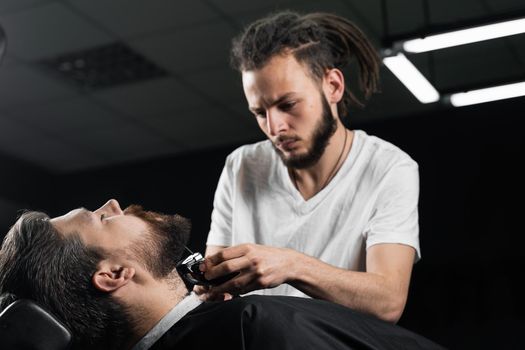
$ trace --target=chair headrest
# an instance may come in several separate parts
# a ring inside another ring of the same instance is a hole
[[[65,350],[69,348],[72,342],[72,336],[68,329],[52,315],[35,303],[29,300],[20,299],[12,303],[3,310],[0,314],[0,347],[4,350],[18,350],[22,349],[35,350]]]
[[[6,50],[7,43],[7,39],[4,31],[1,25],[0,26],[0,63],[1,63]]]

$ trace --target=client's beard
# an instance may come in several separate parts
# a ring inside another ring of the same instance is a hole
[[[127,215],[132,215],[140,218],[147,222],[150,228],[150,234],[134,244],[130,249],[139,259],[153,276],[160,279],[168,277],[174,270],[178,262],[182,257],[184,252],[185,246],[189,238],[191,227],[190,221],[179,215],[169,215],[143,210],[143,208],[137,205],[131,205],[123,211]]]

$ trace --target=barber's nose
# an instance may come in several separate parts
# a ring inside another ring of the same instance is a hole
[[[117,200],[113,199],[111,199],[107,202],[101,207],[94,212],[100,215],[100,214],[104,214],[105,217],[107,217],[119,215],[123,215],[123,212]]]
[[[284,114],[279,111],[269,110],[266,113],[266,117],[267,127],[268,133],[272,136],[276,136],[286,131],[288,127]]]

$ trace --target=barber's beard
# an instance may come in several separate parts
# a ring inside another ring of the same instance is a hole
[[[273,144],[274,148],[279,155],[285,165],[290,168],[301,169],[311,167],[317,163],[324,153],[330,139],[337,129],[337,122],[324,95],[321,95],[321,100],[323,109],[321,118],[314,129],[311,137],[312,145],[310,149],[309,148],[305,154],[293,155],[288,156]]]

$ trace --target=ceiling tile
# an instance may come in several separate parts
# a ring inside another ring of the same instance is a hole
[[[3,26],[9,39],[9,53],[25,60],[36,60],[68,52],[104,44],[114,40],[102,31],[78,16],[62,5],[55,2],[0,17],[0,22]]]
[[[513,11],[523,11],[523,2],[518,0],[519,1],[513,0],[484,0],[483,2],[484,6],[488,9],[490,13],[507,13]]]
[[[348,7],[340,1],[336,0],[328,0],[321,2],[313,0],[284,0],[262,1],[239,1],[229,0],[225,1],[219,0],[212,0],[212,2],[237,22],[242,28],[261,18],[276,12],[287,10],[303,13],[313,11],[323,11],[337,13],[345,16],[348,12]]]
[[[391,116],[401,116],[424,111],[435,107],[431,104],[421,104],[410,91],[387,69],[383,66],[380,72],[380,92],[373,94],[363,109],[355,107],[351,108],[348,118],[349,125],[356,121],[365,123],[390,117]]]
[[[509,48],[511,54],[515,54],[519,62],[521,62],[521,68],[520,70],[522,77],[525,72],[525,34],[520,34],[522,35],[517,35],[505,38],[505,43]]]
[[[194,150],[213,147],[214,146],[230,144],[251,140],[261,134],[255,123],[253,125],[243,122],[223,111],[217,109],[212,106],[204,106],[185,113],[177,113],[173,115],[156,116],[149,118],[147,122],[153,127],[163,132],[173,135],[179,141],[185,145],[186,150]]]
[[[381,19],[380,9],[377,1],[346,1],[333,0],[329,1],[301,1],[293,3],[293,7],[291,9],[302,13],[319,12],[329,12],[346,18],[352,21],[372,39],[377,42],[380,42],[380,36],[382,28],[380,19]]]
[[[370,36],[375,35],[377,40],[381,39],[383,32],[382,9],[380,1],[363,1],[356,0],[352,1],[344,1],[349,10],[348,18],[352,20],[366,32]]]
[[[240,31],[240,27],[275,10],[318,11],[334,12],[352,20],[377,43],[383,33],[381,1],[337,0],[258,0],[254,1],[228,0],[147,0],[0,0],[0,22],[7,29],[9,42],[7,56],[0,68],[0,118],[0,151],[56,171],[70,171],[231,144],[248,142],[265,138],[247,108],[239,77],[228,65],[231,40]],[[110,43],[120,39],[171,73],[169,77],[94,91],[88,96],[59,80],[32,61],[58,54]],[[414,63],[429,78],[433,67],[438,87],[452,89],[471,83],[523,76],[525,69],[525,40],[519,35],[492,43],[478,44],[433,53],[431,57],[424,54],[410,56]],[[374,96],[364,110],[351,109],[349,122],[366,122],[435,109],[437,104],[423,106],[387,69],[382,69],[382,93]],[[522,0],[471,0],[461,1],[443,0],[439,2],[428,2],[431,22],[451,23],[525,8]],[[390,34],[420,30],[425,25],[423,2],[403,0],[387,1],[389,13]],[[346,83],[353,89],[354,70],[350,68]]]
[[[388,26],[388,35],[390,36],[398,34],[402,34],[408,32],[415,32],[422,28],[424,24],[424,20],[422,2],[410,0],[391,0],[386,2]]]
[[[2,0],[0,3],[0,15],[14,12],[26,9],[34,6],[38,6],[55,0]]]
[[[263,1],[245,2],[235,9],[228,1],[224,4],[217,2],[217,6],[222,7],[224,11],[230,15],[241,27],[245,27],[253,22],[278,10],[289,10],[301,13],[318,12],[327,12],[336,14],[349,19],[362,29],[377,45],[380,41],[380,35],[382,30],[380,6],[378,2],[366,2],[362,1],[354,2],[335,0],[319,1],[309,0],[305,1],[292,0],[288,1],[279,1],[267,2]]]
[[[10,107],[21,105],[27,105],[57,98],[68,97],[75,95],[75,91],[64,85],[39,69],[29,65],[8,61],[0,69],[0,108],[8,109]]]
[[[166,113],[186,108],[203,103],[202,97],[196,94],[169,76],[168,78],[149,80],[144,82],[102,90],[92,94],[93,98],[106,104],[118,111],[127,115],[136,116],[147,116],[153,114],[159,114]]]
[[[89,147],[97,152],[104,153],[106,159],[112,163],[116,163],[133,159],[138,159],[159,154],[168,154],[176,152],[181,149],[174,143],[167,141],[167,139],[144,128],[141,128],[135,125],[123,123],[117,126],[102,128],[88,132],[78,132],[70,134],[67,137],[73,138],[77,144]]]
[[[183,77],[194,86],[205,94],[225,103],[233,101],[237,101],[240,97],[244,98],[244,94],[242,84],[240,73],[229,68],[225,67],[220,69],[201,71],[193,71],[188,75]]]
[[[218,112],[221,115],[227,116],[230,120],[229,123],[234,123],[242,125],[242,127],[254,127],[258,130],[257,124],[255,123],[253,114],[249,111],[246,100],[243,94],[236,99],[229,102],[223,105],[223,110]]]
[[[265,13],[263,12],[272,12],[277,10],[292,9],[293,5],[297,5],[299,3],[316,2],[312,0],[304,0],[300,1],[294,0],[267,0],[269,1],[261,0],[250,1],[236,0],[209,0],[213,5],[221,9],[226,13],[231,14],[246,12],[258,11],[262,17]]]
[[[0,117],[0,151],[31,163],[39,165],[53,172],[61,171],[72,165],[83,164],[87,161],[95,160],[95,157],[82,152],[68,144],[66,144],[51,136],[4,117]]]
[[[489,15],[488,11],[483,5],[483,1],[475,0],[470,0],[454,1],[449,0],[445,1],[429,1],[429,6],[430,18],[432,23],[448,23],[452,24],[470,19],[481,18]]]
[[[435,51],[434,56],[436,71],[436,85],[446,89],[458,89],[470,85],[482,84],[492,80],[497,81],[503,79],[505,80],[514,77],[523,77],[524,70],[523,63],[509,52],[504,40],[493,40],[456,47],[452,49]]]
[[[216,21],[168,32],[154,36],[150,36],[139,39],[129,41],[128,44],[164,68],[180,74],[187,74],[200,69],[208,69],[228,67],[230,43],[232,38],[235,33],[229,24],[224,21]]]
[[[195,23],[209,20],[217,16],[211,9],[203,4],[199,1],[189,0],[150,0],[146,1],[142,0],[69,0],[70,3],[81,11],[121,37],[127,37],[146,32],[151,32],[171,28],[185,26]]]
[[[122,117],[116,116],[99,106],[90,99],[83,97],[76,97],[71,99],[63,100],[45,104],[25,106],[9,112],[9,114],[15,116],[30,125],[34,125],[40,129],[62,134],[73,133],[80,131],[87,132],[100,129],[107,127],[115,127],[122,122]]]

